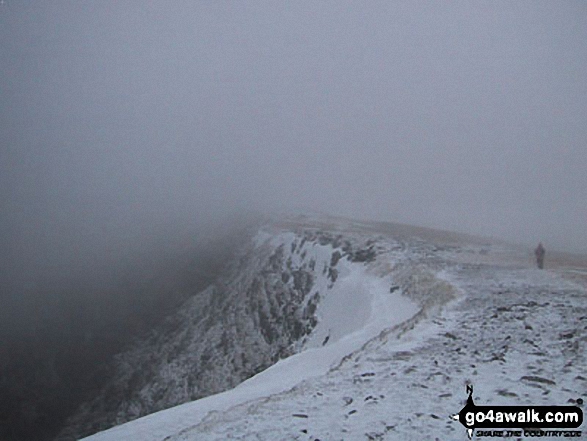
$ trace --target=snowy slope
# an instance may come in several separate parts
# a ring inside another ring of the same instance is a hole
[[[231,390],[144,417],[87,438],[91,440],[161,440],[290,439],[311,440],[400,439],[466,439],[463,427],[447,417],[462,408],[465,398],[464,384],[474,383],[476,404],[506,404],[564,405],[587,395],[587,365],[584,353],[587,336],[587,300],[583,275],[587,275],[584,268],[572,268],[574,279],[562,276],[564,269],[541,271],[532,269],[525,254],[503,245],[412,237],[356,224],[330,225],[332,233],[321,237],[313,228],[292,232],[274,230],[257,236],[258,244],[292,244],[302,236],[310,239],[316,261],[327,262],[336,250],[345,255],[344,240],[365,245],[338,260],[336,282],[330,276],[317,281],[314,289],[324,291],[316,310],[317,324],[300,342],[299,353],[282,360]]]
[[[306,349],[332,346],[354,331],[375,332],[383,325],[372,317],[371,308],[374,301],[397,297],[399,293],[389,293],[391,280],[375,277],[370,269],[384,249],[364,234],[344,234],[325,231],[316,225],[291,228],[283,225],[269,224],[258,232],[226,266],[226,270],[213,285],[189,299],[182,308],[148,336],[117,356],[111,370],[111,377],[97,397],[81,406],[57,439],[62,440],[76,439],[169,407],[218,393],[231,388],[281,360]],[[391,311],[398,314],[398,320],[412,313],[408,310]]]

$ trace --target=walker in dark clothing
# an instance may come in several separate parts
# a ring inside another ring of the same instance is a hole
[[[537,248],[535,250],[535,254],[538,268],[541,269],[545,268],[544,267],[544,263],[545,249],[542,244],[543,243],[539,243]]]

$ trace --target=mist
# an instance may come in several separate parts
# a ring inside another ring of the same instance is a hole
[[[582,2],[454,2],[449,5],[424,2],[319,2],[274,3],[270,2],[58,2],[6,1],[0,8],[0,85],[2,245],[14,270],[49,272],[87,266],[89,261],[118,259],[128,248],[156,237],[176,236],[240,216],[240,212],[311,209],[358,218],[398,221],[532,243],[542,240],[553,248],[587,252],[587,155],[585,150],[587,103],[587,9]]]
[[[58,364],[61,374],[77,371],[68,361],[85,358],[86,367],[106,359],[125,343],[121,336],[146,330],[157,318],[149,315],[167,292],[178,292],[172,304],[211,280],[232,245],[224,239],[257,216],[271,213],[315,211],[361,219],[399,222],[499,238],[533,247],[540,239],[549,249],[587,253],[587,80],[587,6],[581,1],[378,2],[160,1],[123,2],[35,1],[4,0],[0,4],[0,251],[1,351],[11,351],[27,338],[51,371]],[[195,273],[173,266],[179,257],[192,263]],[[55,386],[61,401],[72,405],[84,397],[68,398]],[[87,378],[79,373],[69,387],[85,384]],[[100,338],[116,339],[100,352]],[[0,357],[4,371],[19,370]],[[41,364],[25,357],[24,366]]]

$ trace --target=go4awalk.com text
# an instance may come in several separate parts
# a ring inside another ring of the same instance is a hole
[[[479,437],[522,437],[526,438],[543,437],[575,437],[579,438],[583,435],[581,430],[576,430],[583,424],[583,412],[579,406],[490,406],[486,405],[480,406],[475,405],[472,395],[474,386],[468,384],[467,388],[468,396],[467,403],[459,413],[452,416],[454,420],[459,421],[466,429],[470,440],[474,432]],[[581,406],[584,400],[578,399],[576,403]]]

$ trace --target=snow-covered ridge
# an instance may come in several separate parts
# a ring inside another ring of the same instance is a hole
[[[283,392],[308,379],[324,375],[354,353],[392,331],[402,335],[455,296],[457,291],[449,282],[447,276],[429,263],[430,246],[419,240],[408,242],[356,230],[351,232],[336,228],[331,231],[297,224],[295,228],[274,225],[263,229],[252,239],[250,249],[244,251],[237,261],[233,280],[224,282],[230,289],[232,300],[223,304],[221,326],[205,334],[209,347],[216,332],[224,335],[228,327],[240,329],[229,341],[247,340],[248,345],[233,345],[212,360],[220,365],[214,370],[228,376],[232,373],[222,369],[223,363],[239,354],[255,358],[264,352],[270,355],[258,366],[264,366],[262,371],[233,389],[142,418],[88,438],[94,440],[161,439],[188,429],[210,415],[253,400]],[[184,364],[174,360],[159,360],[165,344],[157,346],[156,359],[151,355],[148,361],[155,363],[166,374],[157,373],[140,392],[148,395],[153,387],[160,387],[161,378],[172,379]],[[171,391],[179,386],[181,403],[189,400],[189,384],[185,379],[182,384],[167,381],[164,387]],[[188,345],[191,361],[201,370],[193,354],[201,356],[196,345]],[[215,286],[207,291],[209,297],[196,296],[205,302],[214,302]],[[250,318],[248,328],[236,326],[241,315]],[[143,354],[154,346],[149,344],[138,351]],[[247,334],[263,337],[251,342]],[[251,307],[234,308],[244,302]],[[190,338],[200,341],[193,331]],[[182,312],[184,317],[190,317],[191,312]],[[288,291],[286,302],[282,297]],[[226,389],[225,384],[217,390]]]
[[[293,315],[309,324],[288,347],[289,354],[232,389],[159,412],[94,435],[90,440],[171,440],[277,439],[281,440],[372,439],[409,440],[421,439],[423,433],[442,439],[466,439],[462,427],[447,417],[465,404],[464,383],[475,383],[476,403],[561,405],[586,395],[585,355],[587,300],[584,284],[561,277],[565,269],[539,271],[529,266],[525,254],[503,244],[475,241],[413,237],[404,229],[396,236],[368,225],[321,222],[289,221],[263,229],[252,242],[252,249],[240,256],[247,262],[254,256],[266,255],[268,265],[256,265],[265,279],[277,278],[290,287],[307,287]],[[310,273],[313,283],[305,283]]]

